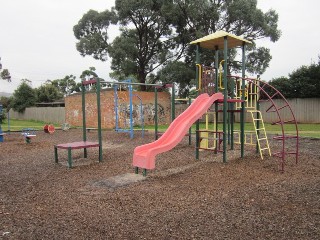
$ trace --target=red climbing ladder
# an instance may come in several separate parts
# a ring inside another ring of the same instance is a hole
[[[297,121],[291,108],[288,102],[282,94],[275,88],[267,83],[260,80],[249,78],[245,78],[245,80],[253,84],[257,85],[258,89],[258,102],[267,102],[271,104],[266,110],[266,112],[270,113],[272,112],[276,114],[278,119],[272,123],[280,126],[282,134],[279,136],[275,136],[273,139],[277,140],[282,142],[281,150],[277,152],[273,153],[273,155],[279,157],[280,159],[279,165],[280,171],[284,171],[285,161],[286,155],[295,155],[296,163],[298,162],[299,144],[299,135],[298,130]],[[283,127],[287,124],[295,124],[295,134],[291,135],[287,134],[285,127]],[[289,115],[290,115],[289,119],[284,119],[283,109],[289,110]],[[285,144],[290,140],[295,140],[294,147],[289,146]],[[280,106],[274,101],[276,99],[281,99],[284,104]]]

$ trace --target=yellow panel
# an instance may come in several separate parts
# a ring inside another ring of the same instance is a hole
[[[217,48],[216,47],[220,50],[224,48],[224,37],[227,37],[228,43],[228,48],[233,48],[238,46],[242,46],[243,43],[251,43],[251,42],[233,34],[228,33],[224,31],[218,31],[214,33],[201,38],[194,41],[190,42],[190,44],[200,44],[200,47],[214,50]]]

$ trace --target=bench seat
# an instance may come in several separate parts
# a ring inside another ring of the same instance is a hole
[[[58,148],[63,149],[67,149],[68,151],[68,167],[71,168],[72,168],[72,152],[71,154],[72,149],[84,149],[84,155],[85,159],[87,156],[86,149],[88,148],[95,147],[99,147],[99,152],[101,151],[101,147],[99,143],[98,142],[84,141],[80,141],[78,142],[72,142],[68,143],[58,144],[54,146],[55,162],[58,163]],[[99,159],[99,163],[101,161],[100,157]]]

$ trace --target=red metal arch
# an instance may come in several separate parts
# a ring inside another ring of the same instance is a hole
[[[280,169],[283,173],[285,164],[285,159],[286,155],[295,155],[296,163],[298,163],[299,147],[299,133],[298,128],[297,121],[294,114],[292,109],[285,97],[276,88],[265,82],[258,79],[248,78],[243,79],[257,86],[259,90],[258,93],[260,97],[258,100],[260,102],[270,102],[270,106],[267,108],[266,112],[274,112],[278,115],[278,120],[272,124],[280,125],[282,133],[282,135],[273,137],[276,140],[282,141],[282,146],[281,151],[273,153],[274,156],[280,157],[281,160],[279,164]],[[284,124],[295,124],[296,134],[294,135],[289,135],[285,133]],[[295,149],[287,150],[286,145],[286,140],[290,139],[296,139]],[[281,116],[281,111],[287,108],[291,114],[291,119],[287,120],[284,120],[282,114]],[[285,104],[281,106],[277,106],[274,99],[279,99],[283,100]],[[267,88],[271,89],[272,94],[271,97],[267,91]],[[261,96],[265,96],[265,99],[262,99]]]

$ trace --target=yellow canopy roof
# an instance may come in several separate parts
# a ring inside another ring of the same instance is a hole
[[[238,46],[242,46],[243,42],[248,43],[252,43],[249,41],[244,39],[233,34],[228,33],[224,31],[218,31],[214,33],[201,38],[194,41],[190,42],[190,44],[200,44],[200,47],[215,50],[217,46],[219,50],[223,49],[224,47],[224,37],[227,36],[228,44],[228,48],[233,48]]]

